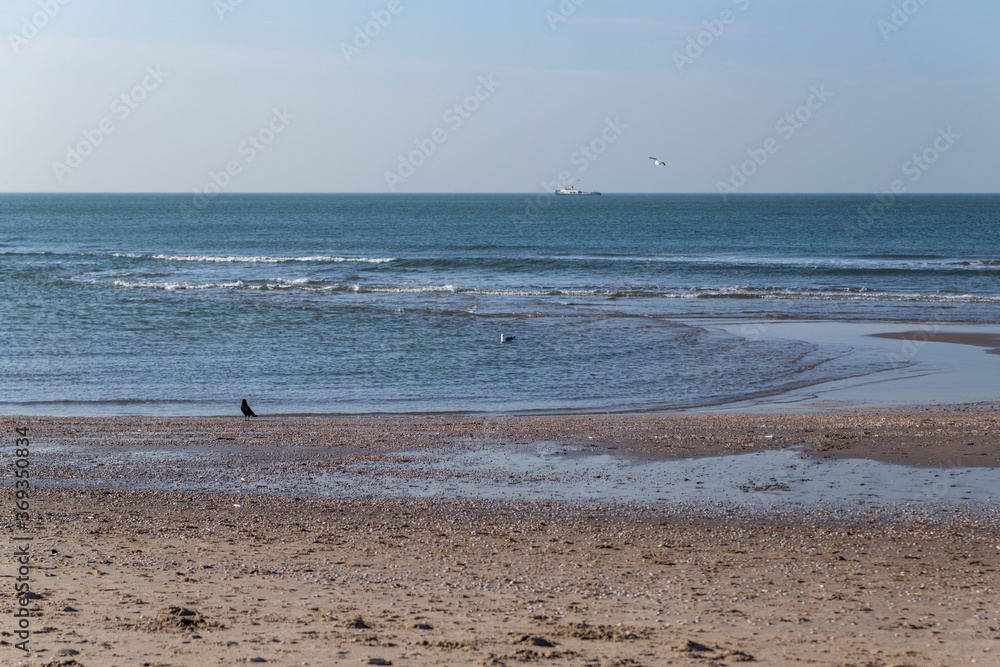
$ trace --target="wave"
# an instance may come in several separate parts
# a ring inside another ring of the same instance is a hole
[[[725,256],[707,257],[685,256],[673,257],[628,258],[636,262],[675,262],[679,264],[716,266],[720,267],[787,268],[855,272],[861,273],[870,272],[954,271],[968,269],[980,269],[986,267],[1000,267],[1000,261],[989,260],[957,259],[922,257],[884,257],[878,258],[862,257],[761,257]]]
[[[331,284],[322,279],[316,280],[305,278],[293,279],[295,280],[273,279],[261,281],[246,281],[238,279],[234,281],[213,283],[201,283],[177,281],[156,282],[152,281],[135,281],[115,280],[113,286],[117,288],[130,289],[152,289],[169,291],[184,290],[218,290],[222,289],[267,291],[295,289],[312,292],[379,293],[397,293],[401,294],[420,293],[453,293],[457,291],[452,285],[432,286],[364,286],[357,284]]]
[[[146,259],[171,262],[230,263],[251,264],[276,264],[296,262],[303,263],[345,263],[384,264],[399,261],[399,258],[374,258],[327,256],[323,255],[294,257],[248,256],[185,255],[179,255],[124,253],[112,253],[113,258]]]
[[[455,289],[452,285],[434,286],[392,287],[383,287],[373,286],[369,287],[358,285],[351,285],[347,290],[357,293],[413,294],[426,293],[456,293],[460,291]],[[460,290],[464,293],[470,293],[466,290]]]
[[[0,251],[0,256],[77,257],[109,257],[168,263],[271,265],[292,264],[337,264],[392,265],[405,270],[438,270],[461,269],[493,270],[505,273],[529,273],[537,271],[558,271],[562,268],[577,270],[593,270],[608,266],[619,272],[623,264],[633,264],[640,268],[659,267],[655,270],[682,270],[686,268],[701,270],[751,269],[787,273],[800,271],[833,274],[843,273],[852,275],[933,273],[958,274],[969,272],[983,272],[991,274],[1000,271],[1000,260],[991,258],[951,257],[924,255],[876,255],[827,257],[746,255],[624,255],[602,254],[532,255],[519,257],[476,255],[409,257],[356,257],[329,255],[279,256],[262,255],[165,254],[123,252],[105,253],[75,253],[16,251]]]
[[[691,296],[698,298],[722,298],[745,299],[853,301],[914,302],[941,303],[989,303],[1000,304],[1000,296],[990,295],[923,293],[905,293],[870,290],[866,288],[847,288],[827,290],[799,290],[784,288],[756,288],[744,286],[729,288],[700,290]]]
[[[984,267],[1000,267],[1000,260],[966,260],[962,261],[952,262],[955,266],[968,266],[977,268]]]
[[[452,285],[374,285],[331,283],[325,280],[302,278],[291,280],[275,278],[261,281],[238,280],[218,283],[134,281],[114,280],[113,287],[126,289],[187,290],[236,290],[275,291],[292,290],[315,293],[392,294],[453,294],[484,297],[585,298],[634,299],[744,299],[854,301],[898,301],[944,303],[1000,303],[1000,295],[985,295],[879,291],[861,287],[848,287],[836,289],[798,289],[792,288],[741,286],[710,288],[615,288],[549,289],[517,288],[503,289],[463,288]]]
[[[471,256],[409,258],[399,261],[398,268],[422,270],[474,269],[479,270],[488,269],[511,273],[528,273],[536,271],[581,270],[628,270],[627,265],[631,264],[638,269],[659,271],[692,269],[699,270],[744,270],[748,269],[786,273],[803,272],[862,275],[881,274],[946,273],[959,274],[972,271],[994,271],[1000,268],[1000,261],[984,259],[831,257],[801,257],[665,255],[657,256],[623,255],[551,255],[545,256],[513,257]]]
[[[198,283],[176,282],[159,282],[147,281],[131,282],[120,280],[115,280],[113,284],[115,288],[132,289],[153,289],[170,291],[181,290],[237,289],[248,289],[253,288],[241,280],[224,283]]]

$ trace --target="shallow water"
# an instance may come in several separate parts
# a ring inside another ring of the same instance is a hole
[[[886,507],[967,504],[1000,508],[999,470],[995,468],[926,468],[859,459],[816,458],[795,449],[773,450],[729,456],[652,460],[538,443],[531,447],[445,453],[418,451],[341,458],[326,450],[304,448],[289,452],[278,449],[230,450],[200,446],[120,450],[78,446],[36,445],[39,465],[56,465],[68,455],[76,462],[66,480],[38,482],[47,485],[94,488],[215,493],[260,493],[277,496],[326,498],[368,496],[391,498],[478,499],[591,503],[690,504],[759,507],[789,506],[807,508],[842,506]]]
[[[535,500],[561,500],[575,502],[684,502],[764,505],[793,504],[808,506],[851,503],[878,506],[894,506],[910,503],[942,503],[965,502],[1000,505],[1000,491],[997,487],[998,470],[993,468],[921,468],[861,459],[818,459],[793,450],[777,450],[731,456],[654,461],[556,448],[533,452],[519,451],[470,452],[456,455],[404,454],[408,467],[433,477],[409,482],[402,488],[386,483],[384,493],[420,497],[446,497]],[[342,476],[328,476],[318,481],[318,486],[340,487],[344,481]],[[456,473],[452,478],[434,479],[450,469]]]

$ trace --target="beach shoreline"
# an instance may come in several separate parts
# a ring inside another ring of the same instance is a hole
[[[990,662],[1000,649],[1000,508],[947,495],[946,483],[925,504],[804,506],[781,500],[782,489],[751,488],[741,495],[778,498],[771,504],[700,502],[523,500],[517,494],[553,481],[528,475],[502,482],[516,491],[508,499],[398,495],[395,491],[485,475],[481,468],[460,469],[469,451],[511,454],[563,448],[570,456],[668,463],[698,459],[710,467],[715,461],[794,449],[816,467],[827,461],[880,460],[933,474],[951,467],[988,472],[1000,467],[1000,412],[996,403],[794,415],[560,415],[541,417],[263,417],[245,424],[238,418],[2,418],[3,433],[26,427],[33,451],[31,496],[33,656],[22,664],[238,664],[265,661],[270,664],[595,665],[725,664],[729,662],[912,665]],[[321,497],[302,492],[302,480],[333,474],[372,481],[373,486]],[[18,601],[13,595],[1,596],[0,613],[10,617]],[[8,635],[2,650],[19,658]]]
[[[611,447],[636,457],[661,458],[720,456],[795,446],[812,455],[870,459],[921,466],[1000,466],[1000,402],[966,404],[854,409],[830,405],[825,412],[787,413],[738,413],[726,414],[682,412],[521,415],[457,415],[453,414],[261,416],[246,422],[242,417],[59,417],[0,416],[2,429],[29,428],[37,444],[51,446],[90,446],[95,448],[176,446],[185,447],[230,446],[289,448],[302,447],[338,454],[344,451],[378,453],[539,443],[585,446],[603,451]]]

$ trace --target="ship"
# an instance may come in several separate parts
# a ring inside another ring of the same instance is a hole
[[[574,186],[569,186],[569,187],[554,191],[554,195],[566,195],[589,196],[597,196],[601,195],[601,192],[587,192],[579,190]]]

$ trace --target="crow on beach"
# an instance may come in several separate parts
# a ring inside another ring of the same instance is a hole
[[[255,417],[257,416],[254,412],[249,406],[246,400],[244,398],[242,401],[241,410],[243,414],[246,422],[250,417]]]

